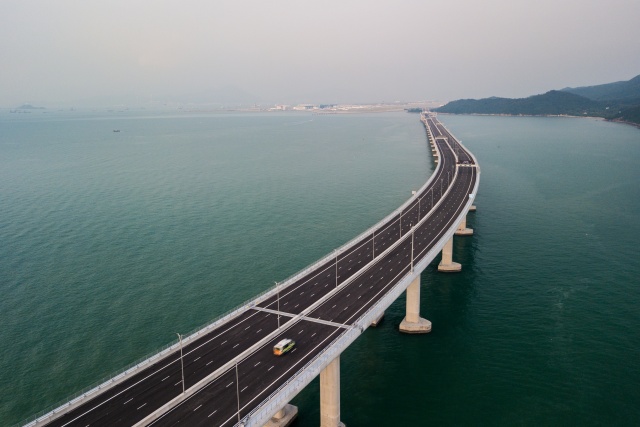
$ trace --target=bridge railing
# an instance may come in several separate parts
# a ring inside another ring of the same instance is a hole
[[[436,168],[428,179],[419,190],[401,205],[381,220],[366,230],[328,254],[282,281],[278,285],[272,286],[241,304],[188,333],[186,337],[182,339],[183,346],[251,307],[269,298],[306,275],[324,263],[331,261],[335,255],[335,250],[339,253],[359,243],[370,236],[373,232],[382,228],[396,216],[401,214],[405,208],[410,207],[435,178],[442,162],[438,162]],[[69,397],[40,411],[19,423],[15,423],[13,427],[21,426],[30,427],[56,418],[84,403],[85,400],[90,399],[131,377],[142,369],[167,357],[181,349],[178,339],[176,342],[163,346],[149,354],[82,389]],[[430,139],[434,138],[425,122],[425,128]]]
[[[449,228],[432,248],[426,252],[414,266],[413,270],[408,272],[375,304],[368,309],[353,323],[353,327],[346,331],[329,344],[326,349],[314,357],[289,379],[267,397],[248,414],[244,418],[244,426],[263,426],[271,416],[279,410],[314,379],[327,365],[344,351],[371,323],[375,319],[395,301],[409,285],[433,260],[440,252],[448,240],[454,235],[459,223],[467,213],[469,208],[473,203],[476,197],[469,197],[457,217],[453,219]],[[472,194],[476,194],[479,185],[480,171],[478,165],[475,183]],[[463,146],[469,155],[473,158],[477,166],[477,161],[471,152]]]

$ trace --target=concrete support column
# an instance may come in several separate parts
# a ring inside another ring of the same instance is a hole
[[[320,374],[320,405],[321,427],[344,427],[344,425],[340,420],[340,357],[338,356],[323,369]]]
[[[473,229],[467,228],[466,225],[466,214],[465,216],[460,223],[455,233],[456,236],[466,236],[473,235]]]
[[[298,415],[298,409],[295,405],[287,404],[275,414],[273,416],[263,427],[286,427],[290,425]]]
[[[406,291],[406,315],[399,328],[401,332],[414,334],[421,333],[427,333],[431,331],[431,322],[425,319],[420,317],[420,276],[417,276],[408,287]]]
[[[461,264],[453,262],[452,260],[453,240],[452,236],[442,249],[442,259],[438,267],[438,271],[443,272],[457,272],[461,271]]]
[[[385,313],[384,310],[381,314],[372,321],[371,326],[376,327],[380,324],[383,318],[384,318]]]

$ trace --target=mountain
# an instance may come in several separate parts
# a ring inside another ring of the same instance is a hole
[[[594,86],[553,90],[543,94],[517,99],[491,97],[479,100],[469,99],[456,100],[434,110],[438,112],[458,114],[489,114],[512,115],[561,115],[602,117],[609,120],[622,121],[629,123],[640,124],[640,75],[630,80]]]
[[[605,113],[607,105],[603,102],[590,100],[585,97],[562,91],[553,90],[543,94],[517,99],[491,97],[479,100],[467,99],[454,101],[434,110],[440,112],[459,114],[493,114],[516,115],[597,115]]]
[[[626,108],[620,111],[611,118],[610,120],[623,122],[636,124],[640,125],[640,105],[637,106]]]
[[[594,100],[601,101],[609,101],[613,100],[622,101],[626,101],[635,104],[640,104],[640,74],[630,80],[599,85],[574,88],[565,88],[561,91],[572,93]]]

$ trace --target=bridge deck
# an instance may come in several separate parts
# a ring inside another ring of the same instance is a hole
[[[431,140],[438,136],[446,136],[447,140],[435,139],[439,154],[438,168],[429,181],[402,210],[335,255],[258,303],[244,307],[237,315],[184,346],[185,388],[192,389],[186,398],[180,398],[182,391],[180,353],[174,352],[60,416],[44,418],[38,425],[63,426],[74,425],[82,426],[133,425],[148,417],[174,399],[175,405],[151,422],[155,425],[207,425],[230,426],[238,423],[238,392],[241,418],[251,413],[273,393],[284,385],[308,363],[332,345],[341,336],[354,327],[363,314],[383,298],[441,239],[453,227],[476,187],[477,173],[473,156],[433,117],[426,115],[423,119]],[[282,357],[273,356],[271,346],[284,337],[296,340],[296,350]],[[457,167],[466,160],[468,167]],[[276,313],[279,307],[280,319]]]

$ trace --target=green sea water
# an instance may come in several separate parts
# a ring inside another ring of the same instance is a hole
[[[427,180],[434,167],[417,114],[312,115],[304,113],[253,114],[75,113],[0,115],[0,425],[12,425],[171,342],[177,333],[191,331],[306,266],[386,216]],[[405,313],[403,297],[391,306],[381,327],[369,330],[342,354],[342,420],[348,425],[640,425],[640,257],[636,248],[640,230],[636,217],[640,207],[640,129],[588,119],[441,116],[442,120],[476,156],[482,169],[477,212],[467,216],[475,236],[455,239],[454,260],[464,265],[461,274],[439,275],[432,266],[422,274],[422,315],[434,323],[431,335],[404,336],[396,330]],[[296,426],[316,426],[319,422],[318,385],[316,380],[293,401],[301,410]]]

